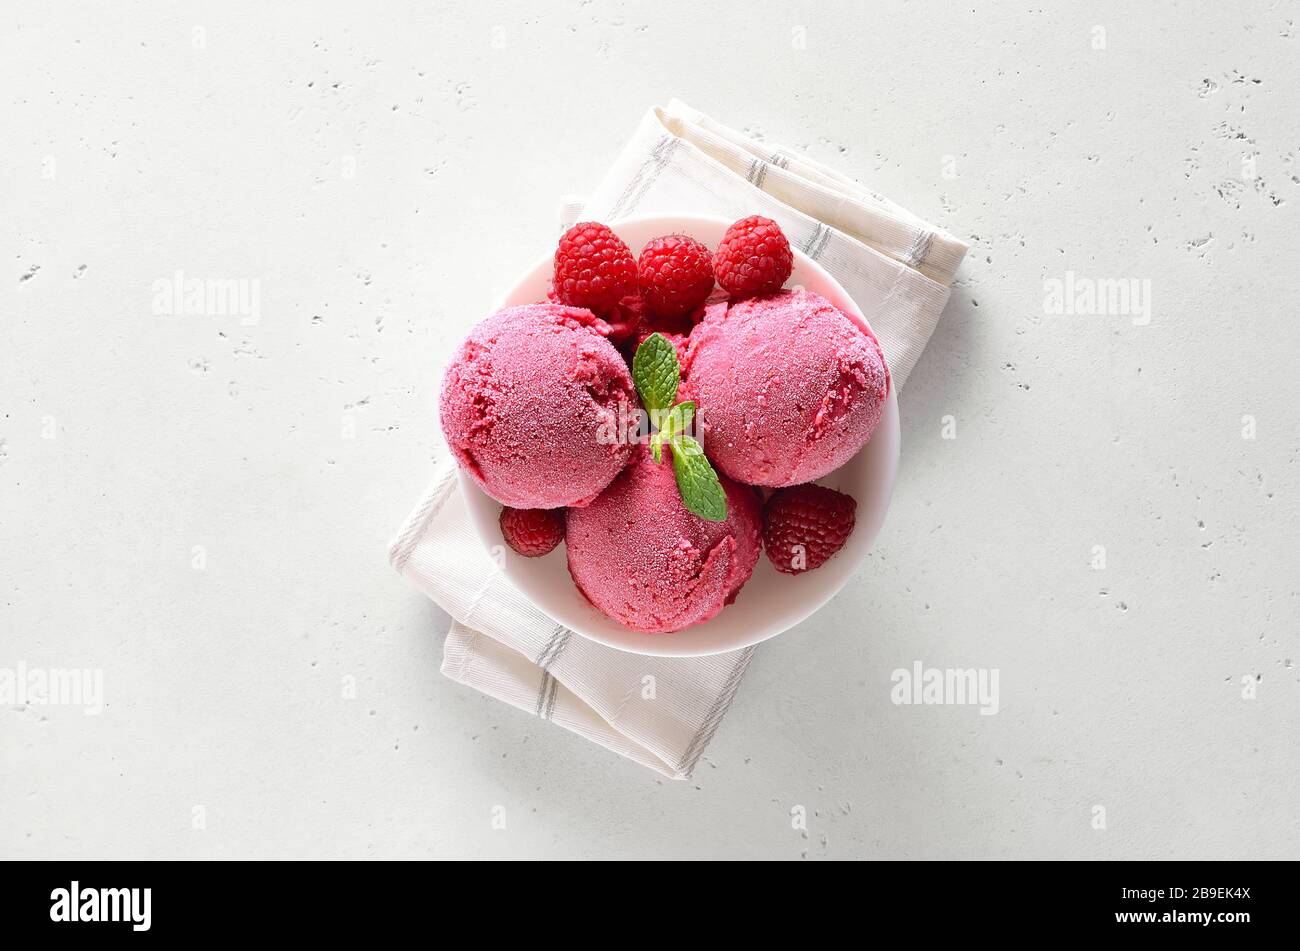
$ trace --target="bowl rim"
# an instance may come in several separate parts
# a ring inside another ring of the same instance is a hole
[[[630,635],[646,641],[638,646],[622,643],[600,633],[574,625],[571,618],[557,617],[548,606],[527,589],[532,586],[511,574],[509,557],[499,570],[534,607],[550,619],[589,640],[628,653],[646,656],[677,657],[711,656],[746,649],[778,635],[808,619],[843,590],[874,543],[890,507],[901,455],[901,436],[895,384],[891,372],[889,389],[880,424],[858,453],[836,471],[851,465],[887,425],[892,432],[893,450],[885,458],[883,497],[869,535],[850,567],[840,566],[840,579],[825,593],[809,598],[807,603],[792,613],[788,622],[717,647],[673,645],[680,632],[652,634],[634,631],[608,619]],[[499,512],[500,503],[490,497],[457,465],[456,474],[475,536],[490,551],[501,546],[496,517],[482,519],[476,508],[485,500]],[[714,215],[663,213],[636,215],[604,222],[614,231],[659,223],[671,229],[661,233],[677,233],[694,224],[726,229],[734,220]],[[876,336],[860,307],[831,273],[797,247],[791,246],[799,267],[813,273],[838,291],[836,305],[862,328]],[[528,267],[498,296],[492,312],[508,307],[522,286],[534,280],[537,273],[550,266],[555,253],[544,254]],[[705,629],[714,619],[683,630]],[[733,608],[729,604],[716,618]],[[855,531],[863,529],[861,521]],[[846,301],[850,307],[839,306]]]

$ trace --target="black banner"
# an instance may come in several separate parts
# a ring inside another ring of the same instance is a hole
[[[620,868],[618,879],[574,863],[552,887],[572,891],[566,902],[571,926],[575,907],[588,906],[605,921],[614,909],[649,928],[665,910],[664,891],[700,910],[707,928],[709,904],[724,903],[734,917],[741,880],[762,889],[756,917],[789,916],[792,925],[813,912],[886,934],[900,927],[919,927],[925,939],[948,936],[991,939],[1001,936],[1131,936],[1177,942],[1205,938],[1229,941],[1290,933],[1292,864],[1285,863],[877,863],[867,868],[826,870],[815,865],[794,869],[734,870],[736,887],[719,888],[719,870],[678,865],[667,879],[662,869],[651,870],[642,884],[636,868]],[[489,915],[488,921],[513,920],[533,906],[538,870],[524,863],[462,864],[452,868],[412,862],[57,862],[0,863],[0,910],[7,939],[148,940],[154,937],[244,937],[289,933],[302,938],[374,937],[376,930],[429,927],[431,922]],[[584,877],[600,878],[586,887]]]

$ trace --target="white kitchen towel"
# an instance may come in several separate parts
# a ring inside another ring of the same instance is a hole
[[[708,657],[657,658],[627,653],[592,642],[549,619],[511,585],[473,532],[458,486],[453,463],[443,462],[432,485],[389,547],[392,564],[454,619],[445,641],[442,671],[448,677],[557,724],[674,779],[687,779],[727,710],[755,648]],[[833,274],[868,317],[879,338],[896,386],[906,379],[937,324],[967,245],[860,185],[794,151],[747,137],[674,100],[666,108],[652,108],[584,208],[569,202],[561,212],[566,226],[578,218],[609,221],[636,215],[686,212],[736,218],[758,213],[776,220],[793,243]]]

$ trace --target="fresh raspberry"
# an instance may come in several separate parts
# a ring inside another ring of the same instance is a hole
[[[793,259],[789,242],[777,224],[772,220],[755,215],[737,221],[728,228],[714,256],[713,265],[718,283],[734,297],[752,297],[778,291],[791,274]]]
[[[504,506],[500,518],[500,526],[504,540],[514,552],[526,557],[539,557],[552,551],[560,542],[564,535],[563,509],[518,509]]]
[[[764,547],[776,570],[789,574],[798,574],[821,566],[842,547],[854,528],[856,501],[850,496],[819,485],[809,483],[777,490],[767,501],[764,510]]]
[[[572,306],[585,307],[602,316],[610,311],[625,297],[637,292],[637,268],[636,261],[627,245],[604,224],[582,221],[566,231],[559,242],[554,259],[554,288],[560,302]]]
[[[670,318],[682,317],[704,303],[714,286],[714,276],[709,249],[693,238],[683,235],[668,235],[651,240],[643,249],[638,260],[638,283],[647,308],[656,316]]]

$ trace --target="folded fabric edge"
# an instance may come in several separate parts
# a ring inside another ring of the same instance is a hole
[[[796,149],[749,135],[725,125],[707,114],[674,97],[659,111],[685,120],[721,136],[760,159],[766,154],[776,153],[798,162],[802,169],[811,171],[833,183],[837,191],[853,194],[860,199],[881,205],[881,210],[893,214],[933,233],[937,236],[969,250],[968,244],[948,231],[865,185],[855,178]],[[824,187],[825,183],[809,180]]]
[[[784,161],[778,166],[780,170],[797,175],[805,187],[826,195],[853,202],[861,207],[871,204],[870,213],[894,220],[923,232],[922,239],[906,260],[895,257],[849,230],[829,222],[822,223],[875,253],[917,270],[919,264],[926,262],[937,243],[943,249],[935,262],[944,278],[923,275],[941,285],[950,285],[960,264],[970,247],[967,242],[841,172],[781,143],[761,141],[731,128],[674,97],[665,107],[651,106],[647,118],[657,123],[665,133],[690,144],[673,127],[674,122],[690,123],[699,132],[718,137],[756,157],[758,164],[772,166],[772,160],[762,158],[764,153],[786,156],[834,184],[819,182],[797,169],[788,168]],[[719,160],[701,149],[702,154],[715,163]],[[755,178],[761,181],[763,177],[760,173]]]
[[[658,127],[663,137],[675,145],[656,150],[655,163],[663,163],[675,147],[687,147],[696,153],[699,160],[736,179],[737,186],[763,195],[765,200],[779,204],[807,224],[816,227],[823,240],[831,233],[869,255],[896,268],[899,276],[929,287],[934,291],[950,291],[953,278],[940,279],[836,226],[829,224],[745,179],[709,153],[664,124],[660,107],[652,107],[643,121],[649,121]],[[934,236],[931,230],[912,250],[910,258],[923,261],[930,250],[924,238]],[[629,216],[624,212],[621,199],[609,209],[609,220],[617,220]],[[960,254],[951,264],[953,276],[967,250],[965,245],[953,238],[954,243],[960,246]],[[675,117],[669,117],[675,122],[683,121]]]
[[[751,136],[727,126],[676,98],[672,98],[662,111],[691,122],[722,136],[760,158],[765,154],[776,154],[798,162],[800,166],[831,182],[840,191],[849,191],[861,199],[879,205],[882,211],[889,212],[931,232],[941,238],[961,247],[964,253],[969,250],[969,244],[955,235],[837,169],[819,161],[799,150]]]
[[[545,670],[535,667],[532,660],[512,648],[454,621],[446,638],[441,674],[452,680],[527,713],[552,722],[566,730],[676,781],[688,780],[691,771],[667,763],[648,748],[618,729],[557,678]],[[541,686],[521,689],[535,673]]]
[[[456,485],[456,470],[453,464],[444,462],[439,465],[432,481],[390,543],[388,549],[389,564],[400,574],[428,524],[444,503]]]

